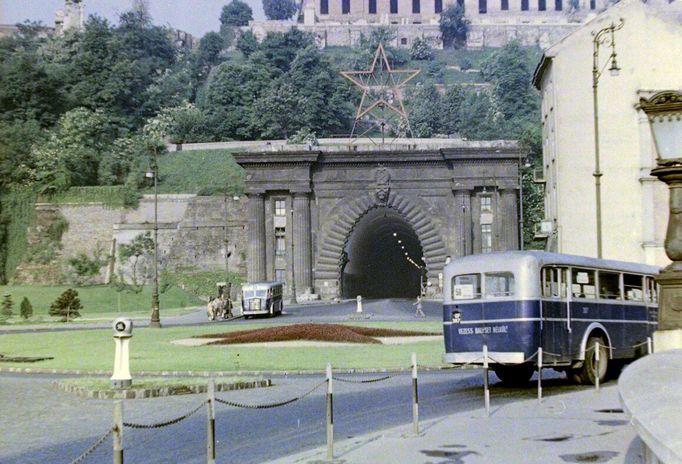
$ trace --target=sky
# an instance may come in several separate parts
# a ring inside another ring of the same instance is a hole
[[[158,25],[170,25],[175,28],[188,32],[197,37],[203,36],[206,32],[219,30],[219,17],[223,6],[231,0],[149,0],[150,12],[154,23]],[[54,26],[55,13],[63,8],[64,0],[0,0],[0,24],[13,24],[22,22],[26,20],[39,21],[48,26]],[[84,0],[86,16],[97,14],[117,24],[120,13],[130,9],[133,0]],[[254,13],[254,19],[264,19],[262,8],[262,0],[242,0],[251,6]]]

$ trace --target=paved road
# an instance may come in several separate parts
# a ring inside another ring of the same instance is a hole
[[[187,314],[180,316],[165,317],[161,310],[161,322],[164,327],[213,324],[217,325],[226,324],[279,323],[330,322],[348,322],[352,320],[371,321],[391,321],[414,320],[414,300],[398,299],[381,299],[379,300],[368,300],[363,303],[363,314],[357,314],[355,300],[336,303],[313,303],[294,305],[285,305],[284,313],[274,319],[261,317],[249,319],[240,318],[229,321],[217,321],[211,322],[207,320],[205,308],[199,308]],[[111,329],[111,322],[80,324],[76,322],[68,324],[41,324],[33,326],[0,326],[0,335],[8,333],[24,333],[40,331]],[[424,320],[437,321],[442,320],[442,301],[430,300],[423,303]],[[134,319],[134,327],[144,327],[149,325],[149,319]]]
[[[3,413],[0,417],[0,460],[3,464],[68,463],[98,439],[110,426],[112,401],[84,400],[73,395],[57,391],[51,384],[55,376],[21,376],[5,374],[0,376],[0,402],[3,406]],[[239,409],[219,404],[217,408],[217,462],[259,463],[323,445],[325,441],[325,391],[323,386],[304,399],[286,406],[272,409]],[[335,437],[343,439],[411,422],[411,380],[409,374],[400,374],[382,382],[362,384],[334,381]],[[205,463],[206,412],[202,408],[198,413],[175,425],[156,430],[135,430],[126,428],[124,438],[126,463]],[[482,408],[481,371],[441,371],[424,373],[420,377],[420,413],[423,420],[440,417],[457,411],[478,410]],[[195,408],[204,400],[199,394],[142,400],[129,400],[124,403],[124,421],[145,424],[169,420]],[[275,386],[265,389],[217,394],[219,398],[251,404],[268,403],[296,397],[318,384],[324,378],[304,376],[274,378]],[[532,386],[526,389],[508,389],[494,383],[492,391],[493,405],[534,397]],[[545,384],[545,396],[577,389],[556,376]],[[107,440],[86,462],[111,462],[111,440]],[[377,375],[367,375],[341,378],[368,379]]]

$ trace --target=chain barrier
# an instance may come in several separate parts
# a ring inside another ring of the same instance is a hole
[[[633,348],[637,348],[641,346],[644,346],[649,344],[649,340],[646,340],[646,341],[633,345]]]
[[[288,400],[274,403],[256,404],[256,405],[240,403],[221,399],[216,397],[215,401],[222,404],[234,407],[248,409],[266,409],[284,406],[303,399],[311,394],[323,385],[328,381],[325,379],[314,387],[302,395]]]
[[[70,464],[80,464],[102,444],[112,433],[114,429],[110,429],[100,438],[88,449],[84,452],[77,458],[70,462]]]
[[[332,378],[333,380],[346,383],[362,384],[366,384],[379,382],[387,380],[393,377],[392,375],[388,375],[383,377],[371,379],[359,380],[345,379],[334,376]]]
[[[167,421],[159,423],[151,424],[140,424],[125,422],[123,422],[123,426],[135,429],[154,429],[161,428],[172,425],[176,424],[198,412],[208,401],[203,401],[198,407],[184,415],[174,419]]]

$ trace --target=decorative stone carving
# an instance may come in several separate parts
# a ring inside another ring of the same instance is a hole
[[[375,172],[375,179],[376,183],[375,192],[375,200],[378,205],[386,205],[389,197],[390,191],[390,174],[386,168],[380,165]]]

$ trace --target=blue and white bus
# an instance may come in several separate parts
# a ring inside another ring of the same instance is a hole
[[[646,342],[657,326],[657,288],[653,277],[661,270],[656,266],[537,251],[511,251],[467,256],[454,260],[445,267],[443,315],[445,351],[444,362],[459,365],[470,363],[482,365],[483,345],[487,346],[491,367],[503,382],[511,384],[527,382],[537,367],[536,352],[540,346],[547,355],[543,356],[543,366],[566,372],[576,381],[582,383],[596,383],[594,345],[600,344],[599,380],[606,376],[607,368],[644,354],[647,349]]]

